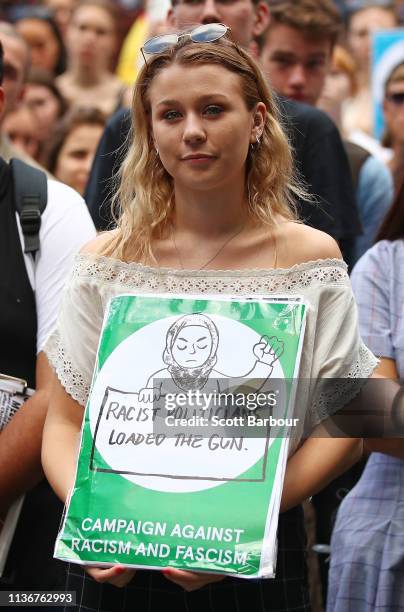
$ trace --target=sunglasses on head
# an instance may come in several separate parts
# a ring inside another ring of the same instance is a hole
[[[400,93],[401,92],[396,93],[386,94],[386,99],[396,105],[399,106],[404,104],[404,92]]]
[[[149,55],[158,54],[176,46],[182,39],[189,38],[192,42],[203,43],[213,42],[225,36],[231,29],[222,23],[211,23],[202,25],[188,32],[158,35],[146,41],[141,49],[142,54],[145,62],[147,64],[145,55]]]

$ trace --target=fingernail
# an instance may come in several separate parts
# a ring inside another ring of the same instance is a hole
[[[125,568],[120,566],[117,566],[115,569],[115,574],[120,575],[118,574],[122,574],[125,570]]]

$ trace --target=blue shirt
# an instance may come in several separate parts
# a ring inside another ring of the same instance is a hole
[[[377,356],[389,358],[395,360],[399,376],[404,378],[404,240],[388,241],[379,242],[369,250],[359,261],[353,270],[351,280],[359,311],[359,325],[362,338],[365,343]]]
[[[394,189],[393,181],[391,173],[385,165],[374,156],[369,156],[364,163],[360,171],[356,195],[359,215],[362,226],[363,233],[356,238],[354,249],[354,261],[356,262],[373,244],[377,233],[385,216],[393,201]]]

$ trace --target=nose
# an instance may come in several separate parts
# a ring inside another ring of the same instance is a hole
[[[192,343],[190,349],[190,354],[195,354],[196,352],[195,345],[196,344]]]
[[[221,19],[216,2],[215,0],[205,0],[200,17],[199,21],[203,24],[210,23],[214,23],[221,22]]]
[[[295,88],[303,88],[306,83],[306,75],[304,66],[302,64],[296,63],[291,70],[289,76],[289,85]]]
[[[85,44],[90,45],[95,44],[98,38],[96,31],[92,29],[88,28],[83,34],[83,35],[82,39]]]
[[[183,139],[187,144],[198,144],[206,140],[206,134],[201,121],[199,117],[192,113],[187,116],[186,121],[184,126]]]
[[[30,52],[31,61],[34,66],[41,66],[42,60],[42,52],[41,50],[34,47],[31,47]]]
[[[94,157],[94,154],[89,152],[82,160],[81,164],[82,170],[84,170],[86,174],[87,178],[89,176],[93,161]]]
[[[88,46],[92,45],[96,42],[97,38],[97,36],[96,32],[93,28],[89,27],[86,27],[79,31],[79,40],[80,44],[84,46]]]

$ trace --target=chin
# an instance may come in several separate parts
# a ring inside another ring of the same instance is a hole
[[[306,104],[313,104],[303,95],[291,95],[290,98],[299,103]]]
[[[202,175],[196,180],[188,180],[183,183],[188,189],[203,193],[208,193],[217,190],[222,190],[227,187],[234,185],[234,176],[232,180],[227,179],[224,182],[223,177],[229,176],[224,173],[219,176],[211,177],[213,176],[207,176],[203,177]]]

